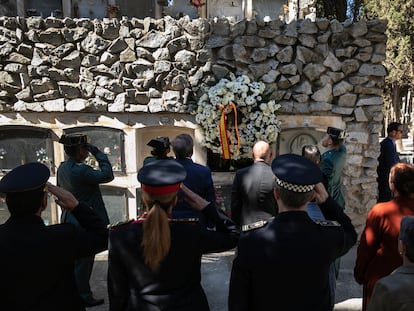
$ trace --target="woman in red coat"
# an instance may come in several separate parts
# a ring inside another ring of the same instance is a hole
[[[414,166],[406,163],[397,163],[392,168],[389,177],[389,185],[394,198],[390,201],[376,204],[369,212],[357,251],[357,256],[354,271],[354,275],[355,279],[359,284],[363,284],[363,311],[367,308],[374,286],[379,279],[389,274],[403,263],[398,251],[398,239],[400,228],[400,223],[403,216],[410,215],[414,215]]]

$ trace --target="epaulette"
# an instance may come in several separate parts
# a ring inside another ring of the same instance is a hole
[[[327,226],[330,227],[328,226],[338,227],[342,225],[336,221],[330,220],[315,220],[315,223],[320,225],[323,226]]]
[[[243,225],[242,227],[242,231],[245,232],[260,228],[266,225],[269,222],[266,220],[259,220],[259,221],[249,224]]]
[[[169,222],[176,223],[197,223],[199,222],[199,218],[173,218],[169,220],[171,221]]]
[[[132,220],[121,221],[111,224],[110,224],[106,227],[110,230],[112,230],[122,226],[125,225],[129,224],[135,221],[134,219],[130,219]]]

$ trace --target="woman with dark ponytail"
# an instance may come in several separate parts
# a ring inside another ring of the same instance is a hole
[[[209,307],[205,293],[201,286],[201,256],[206,253],[226,251],[235,247],[238,240],[238,231],[233,222],[223,214],[217,212],[214,202],[208,202],[181,184],[186,175],[185,169],[177,162],[173,160],[157,160],[142,167],[138,174],[138,179],[141,183],[142,199],[144,206],[144,214],[135,221],[110,228],[109,249],[108,288],[111,311],[150,311],[165,310],[188,311],[208,311]],[[205,217],[214,222],[217,230],[207,230],[204,225],[198,223],[198,219],[175,219],[171,217],[172,210],[176,204],[178,191],[182,191],[186,199],[193,208],[203,213]]]

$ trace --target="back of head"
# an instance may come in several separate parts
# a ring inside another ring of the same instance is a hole
[[[193,153],[193,146],[194,148],[193,140],[191,136],[187,134],[181,134],[177,136],[176,136],[172,142],[172,146],[174,154],[175,154],[176,158],[180,159],[184,158],[191,157]]]
[[[399,127],[403,126],[402,125],[401,123],[397,122],[391,122],[387,127],[387,132],[388,136],[392,131],[398,131]]]
[[[0,181],[0,192],[6,193],[6,203],[12,216],[22,216],[34,214],[40,209],[45,192],[45,185],[50,175],[49,169],[43,164],[37,162],[33,162],[17,167],[5,175]]]
[[[321,154],[318,147],[315,145],[304,145],[302,148],[302,156],[309,159],[316,164],[319,165],[321,161]]]
[[[255,161],[259,161],[261,160],[266,162],[270,162],[272,154],[272,152],[270,146],[267,142],[263,141],[257,141],[253,147],[253,160]]]
[[[401,222],[399,239],[402,241],[405,246],[406,250],[405,255],[408,259],[410,262],[414,263],[414,216],[406,216],[402,218]]]
[[[322,173],[318,166],[313,162],[305,157],[294,154],[284,154],[274,159],[272,163],[272,170],[275,176],[276,182],[276,186],[279,190],[281,201],[287,206],[291,208],[300,208],[306,204],[309,199],[316,184],[322,181]]]
[[[401,197],[414,197],[414,166],[410,164],[404,163],[397,163],[391,168],[390,175],[391,181]]]

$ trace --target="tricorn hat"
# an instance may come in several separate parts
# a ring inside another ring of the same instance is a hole
[[[326,133],[334,140],[340,140],[345,138],[346,136],[346,131],[341,129],[332,127],[328,127]]]
[[[64,134],[60,137],[59,142],[60,143],[66,146],[74,146],[83,145],[87,144],[87,135],[83,134]]]
[[[147,145],[152,147],[158,150],[167,150],[170,146],[170,142],[168,137],[160,136],[150,140],[147,144]]]

